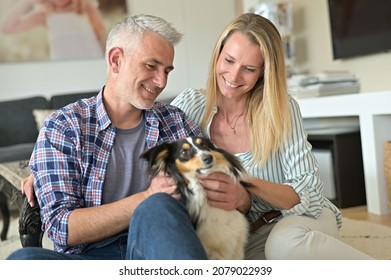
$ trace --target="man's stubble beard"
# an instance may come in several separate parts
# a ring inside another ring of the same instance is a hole
[[[122,98],[128,103],[132,106],[140,110],[146,110],[151,108],[153,106],[147,106],[144,104],[140,104],[137,99],[137,92],[132,92],[129,90],[128,89],[129,87],[123,83],[118,83],[117,89],[119,90],[120,94],[120,98]]]

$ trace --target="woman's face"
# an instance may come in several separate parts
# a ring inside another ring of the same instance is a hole
[[[230,98],[238,98],[242,97],[254,87],[261,74],[263,61],[260,51],[260,47],[250,42],[247,37],[239,32],[236,32],[229,37],[224,46],[219,56],[216,66],[217,83],[223,96]]]

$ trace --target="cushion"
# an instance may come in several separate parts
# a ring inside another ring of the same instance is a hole
[[[36,142],[32,143],[28,143],[20,144],[4,147],[0,147],[0,162],[16,161],[21,160],[25,160],[30,159],[31,154],[33,150],[35,143]]]
[[[80,99],[84,98],[88,98],[96,95],[99,94],[95,91],[95,92],[74,93],[67,94],[57,95],[52,96],[50,102],[51,104],[51,108],[58,109],[63,107]]]
[[[39,132],[46,118],[47,117],[55,111],[54,109],[33,109],[33,111],[32,112],[35,119],[36,125]]]
[[[16,100],[0,102],[0,147],[9,146],[24,143],[35,143],[38,133],[34,117],[32,113],[32,109],[45,109],[50,108],[48,100],[43,97],[31,97],[33,98],[28,98]]]

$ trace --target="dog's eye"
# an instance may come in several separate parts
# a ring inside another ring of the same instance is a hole
[[[201,143],[201,147],[207,150],[211,149],[212,148],[212,144],[204,141],[204,142]]]
[[[190,156],[190,150],[186,149],[182,150],[181,150],[180,154],[181,158],[189,158]]]

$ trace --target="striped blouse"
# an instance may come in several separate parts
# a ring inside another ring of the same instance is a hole
[[[312,147],[307,140],[307,134],[304,128],[301,113],[298,103],[290,96],[289,101],[292,117],[292,133],[277,152],[268,160],[265,166],[251,165],[253,155],[251,151],[236,154],[248,171],[251,176],[272,182],[286,184],[292,187],[296,191],[300,198],[300,203],[290,209],[281,211],[284,216],[289,215],[304,215],[316,218],[320,216],[323,207],[329,208],[335,213],[338,227],[342,226],[342,215],[338,208],[325,197],[323,191],[324,186],[319,174],[318,165],[312,152],[311,151]],[[200,125],[204,115],[205,97],[203,89],[190,89],[185,90],[174,99],[171,104],[176,106],[183,110],[187,115]],[[252,205],[248,215],[251,222],[259,217],[262,212],[269,211],[276,208],[267,202],[253,195],[252,198]],[[210,127],[211,123],[209,123],[204,134],[210,138]],[[217,107],[213,112],[217,113]]]

